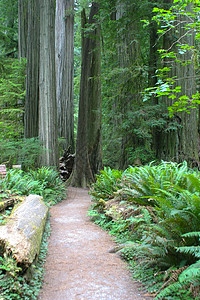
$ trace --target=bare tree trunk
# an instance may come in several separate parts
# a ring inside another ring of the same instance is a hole
[[[149,63],[148,68],[149,66],[148,73],[148,86],[151,87],[156,86],[157,82],[156,70],[158,69],[158,32],[157,34],[158,27],[156,22],[152,20],[153,14],[152,15],[152,11],[154,4],[154,0],[148,0],[148,1],[150,5],[150,13],[149,20],[150,18],[149,31]],[[156,127],[152,127],[152,148],[154,151],[156,157],[159,157],[159,153],[158,153],[160,141],[160,128]],[[152,105],[158,105],[158,98],[154,95],[151,96]]]
[[[56,53],[56,71],[57,93],[57,103],[58,125],[58,131],[59,137],[64,138],[63,149],[67,148],[71,146],[74,152],[74,109],[73,104],[74,98],[73,94],[74,62],[74,0],[60,0],[56,2],[56,26],[55,24],[56,33],[55,31],[56,37],[55,47]]]
[[[94,10],[93,15],[91,14],[89,22],[94,23],[96,22],[96,27],[91,36],[90,41],[91,61],[90,71],[88,79],[89,80],[88,85],[88,152],[90,165],[93,175],[94,176],[102,167],[102,137],[101,122],[102,108],[101,85],[101,53],[100,30],[100,26],[97,19],[96,20],[96,15],[98,15],[99,7],[98,3],[94,3]]]
[[[196,109],[192,109],[189,114],[184,112],[179,114],[181,120],[182,128],[180,134],[180,144],[179,155],[181,161],[185,159],[190,163],[199,160],[198,153],[198,114]],[[190,64],[182,65],[178,64],[175,68],[175,75],[178,79],[176,85],[182,87],[182,91],[180,95],[187,95],[191,100],[193,96],[197,92],[196,85],[195,73],[194,64],[192,57],[193,57],[193,50],[189,50],[184,56],[179,58],[185,61],[192,59]],[[190,45],[191,46],[195,46],[195,34],[193,30],[193,33],[189,34],[185,37],[181,39],[181,43]],[[181,38],[185,35],[185,30],[180,23],[179,29]],[[185,21],[185,17],[181,15],[180,22]],[[188,5],[188,11],[190,8]]]
[[[39,123],[38,117],[39,95],[39,59],[40,45],[39,47],[40,40],[39,36],[40,32],[40,19],[39,0],[29,0],[28,7],[28,39],[27,46],[28,44],[27,51],[27,66],[26,89],[25,114],[25,138],[38,137],[38,121]]]
[[[75,164],[73,172],[72,185],[85,187],[94,180],[94,174],[98,171],[102,164],[102,151],[101,147],[102,142],[101,135],[101,92],[100,69],[101,56],[100,51],[100,28],[96,18],[99,10],[99,5],[93,1],[89,19],[89,24],[94,26],[86,36],[84,30],[82,33],[82,61],[81,76],[80,91],[79,110],[78,127],[76,149],[76,155]],[[83,9],[82,16],[82,28],[85,28],[86,24],[86,19],[85,12]]]
[[[48,0],[44,2],[40,2],[40,66],[39,89],[39,137],[46,151],[41,158],[40,164],[48,166],[58,166],[58,153],[57,130],[57,120],[56,97],[56,87],[55,64],[55,0]]]
[[[27,44],[28,26],[28,0],[18,0],[18,45],[18,55],[20,60],[22,57],[26,57],[27,51]]]
[[[118,102],[117,106],[120,107],[120,115],[119,119],[121,124],[120,125],[120,131],[119,128],[119,124],[116,124],[116,130],[118,130],[121,139],[120,168],[123,169],[127,168],[130,163],[130,148],[134,149],[133,151],[139,146],[146,147],[140,140],[137,135],[134,134],[127,123],[128,112],[129,113],[138,108],[142,106],[141,93],[143,86],[142,78],[141,74],[136,71],[138,66],[142,65],[140,44],[140,40],[137,38],[138,26],[137,22],[131,22],[122,26],[126,26],[126,30],[120,31],[118,33],[118,61],[119,67],[122,71],[120,75],[119,86],[119,95],[117,101]],[[124,21],[122,20],[128,16],[128,4],[117,0],[116,11],[116,19],[119,23]],[[133,121],[132,128],[137,128],[141,122],[141,118],[138,118],[137,121]],[[137,10],[133,10],[133,15],[137,14]]]

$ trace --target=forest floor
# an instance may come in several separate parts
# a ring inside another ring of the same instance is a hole
[[[139,284],[133,281],[126,265],[117,254],[107,252],[116,245],[112,237],[96,225],[92,223],[87,215],[88,208],[91,204],[91,200],[88,194],[88,190],[69,187],[67,199],[51,208],[51,235],[49,243],[47,259],[45,267],[46,273],[44,280],[44,284],[39,296],[39,300],[63,300],[67,299],[72,300],[80,299],[85,300],[95,299],[106,300],[122,300],[126,299],[133,300],[153,299],[144,295],[139,288]]]

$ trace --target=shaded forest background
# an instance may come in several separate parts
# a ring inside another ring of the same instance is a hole
[[[24,168],[34,168],[38,165],[58,166],[58,157],[62,155],[64,149],[71,147],[71,152],[76,151],[76,158],[72,182],[84,186],[93,180],[95,175],[103,165],[124,169],[131,165],[142,165],[154,160],[160,160],[181,162],[185,160],[193,167],[199,167],[199,131],[198,76],[199,64],[198,31],[199,26],[197,17],[199,8],[197,1],[173,1],[168,0],[158,1],[122,1],[118,0],[106,1],[59,1],[55,2],[48,0],[45,6],[39,1],[15,0],[0,0],[0,108],[0,162],[9,165],[22,164]]]

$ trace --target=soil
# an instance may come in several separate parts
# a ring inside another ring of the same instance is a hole
[[[139,289],[139,284],[133,281],[125,263],[120,258],[117,254],[108,252],[116,245],[112,237],[96,225],[92,223],[87,215],[88,208],[91,204],[91,200],[88,194],[88,190],[69,187],[68,190],[68,195],[67,199],[51,208],[51,219],[50,219],[52,231],[49,242],[48,253],[45,267],[46,273],[43,286],[39,296],[39,300],[74,300],[78,299],[85,300],[95,299],[106,300],[136,300],[153,299],[145,296]]]

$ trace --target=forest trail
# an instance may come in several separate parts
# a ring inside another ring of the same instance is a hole
[[[142,296],[141,290],[138,290],[138,285],[131,280],[131,276],[124,263],[116,254],[108,253],[109,250],[114,247],[115,243],[109,235],[96,225],[92,223],[87,215],[88,208],[92,202],[88,194],[88,190],[69,187],[67,193],[68,195],[66,200],[51,208],[51,227],[52,231],[49,243],[47,259],[45,267],[46,273],[44,280],[44,284],[39,296],[39,300],[74,300],[78,299],[85,300],[95,299],[106,300],[136,300],[153,299],[148,297]]]

